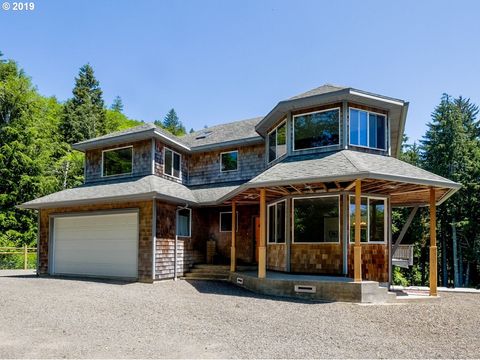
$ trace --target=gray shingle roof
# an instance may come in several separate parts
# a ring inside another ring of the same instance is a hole
[[[339,86],[330,84],[325,84],[321,86],[303,93],[297,95],[290,98],[289,100],[293,100],[313,96],[324,94],[341,90],[347,89],[348,87]]]
[[[248,119],[214,126],[194,132],[195,133],[187,134],[179,139],[193,150],[217,144],[221,144],[238,141],[246,141],[250,140],[257,141],[262,141],[262,137],[255,131],[255,127],[262,119],[262,117],[255,117],[257,118]]]
[[[353,179],[359,177],[390,180],[453,188],[459,188],[460,185],[452,181],[392,157],[348,150],[312,156],[292,157],[272,166],[244,185],[256,187],[269,184],[292,183],[298,183],[315,180],[320,181],[326,181],[346,179]]]

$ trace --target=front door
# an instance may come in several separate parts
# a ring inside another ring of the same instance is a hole
[[[258,264],[258,259],[260,240],[260,217],[256,215],[254,223],[255,229],[255,260]]]

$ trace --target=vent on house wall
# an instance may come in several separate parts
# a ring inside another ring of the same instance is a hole
[[[205,138],[209,136],[214,132],[210,131],[203,131],[199,133],[195,138],[195,140],[205,139]]]
[[[316,293],[316,288],[315,286],[305,285],[295,285],[294,287],[294,291],[298,293]]]
[[[237,284],[241,284],[242,285],[244,281],[243,282],[243,278],[237,277],[236,282],[237,280]]]

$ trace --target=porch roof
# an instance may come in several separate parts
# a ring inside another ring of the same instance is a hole
[[[320,155],[304,156],[294,156],[277,163],[220,200],[227,200],[236,196],[238,200],[243,199],[252,199],[251,189],[266,187],[285,195],[299,193],[332,192],[352,189],[350,182],[356,179],[363,179],[365,184],[361,192],[388,195],[392,195],[392,202],[397,205],[419,205],[428,204],[428,191],[431,186],[437,188],[437,202],[441,203],[460,188],[462,185],[392,157],[347,150],[337,152],[331,152]]]

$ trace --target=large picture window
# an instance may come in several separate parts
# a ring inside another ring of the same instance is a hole
[[[326,196],[322,197],[293,199],[293,242],[298,243],[324,243],[339,242],[339,196]]]
[[[165,148],[164,155],[164,173],[168,175],[172,176],[176,178],[180,178],[181,172],[181,155],[167,148]]]
[[[350,144],[353,145],[385,150],[386,150],[386,116],[384,115],[352,108],[350,108]]]
[[[176,234],[179,236],[186,237],[190,237],[191,235],[191,209],[180,209],[178,210],[177,211],[177,229]]]
[[[133,150],[132,145],[128,147],[120,148],[110,150],[106,150],[102,152],[102,176],[106,177],[107,176],[123,175],[132,173],[132,168]]]
[[[220,162],[221,172],[225,172],[234,171],[238,170],[238,151],[231,151],[229,152],[225,152],[220,154]]]
[[[231,232],[232,230],[232,212],[220,212],[220,232]],[[238,232],[238,211],[236,214],[236,232]]]
[[[282,156],[287,153],[286,140],[286,122],[285,121],[268,134],[268,161],[270,162]]]
[[[268,243],[285,243],[286,225],[285,219],[286,215],[286,201],[284,200],[268,206]]]
[[[361,242],[385,242],[386,220],[386,199],[382,198],[365,197],[361,197]],[[350,241],[355,242],[355,196],[350,196]]]
[[[336,108],[307,114],[298,115],[293,117],[294,135],[294,150],[298,150],[330,146],[339,144],[339,129],[340,109]]]

